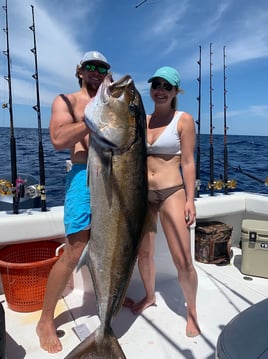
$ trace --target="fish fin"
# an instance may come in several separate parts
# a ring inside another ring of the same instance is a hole
[[[98,329],[72,350],[64,359],[82,359],[86,358],[103,359],[127,359],[122,349],[111,328],[108,328],[103,335],[98,332]]]
[[[89,259],[88,261],[88,256],[89,248],[88,250],[89,244],[89,242],[88,242],[84,249],[83,250],[83,251],[79,259],[76,269],[76,271],[79,271],[80,270],[82,266],[87,265],[88,265]]]

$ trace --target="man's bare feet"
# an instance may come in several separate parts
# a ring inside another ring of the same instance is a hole
[[[142,313],[145,309],[151,306],[156,306],[156,298],[155,296],[151,299],[147,299],[149,298],[145,297],[140,301],[132,305],[132,310],[133,314],[138,314]]]
[[[56,353],[62,350],[62,345],[56,333],[56,328],[55,330],[54,322],[48,322],[42,323],[40,320],[37,326],[36,331],[36,332],[39,338],[40,343],[40,347],[49,353]]]
[[[197,317],[196,313],[193,315],[189,314],[187,320],[186,331],[186,335],[189,337],[195,337],[199,335],[200,335],[201,331],[197,321]]]

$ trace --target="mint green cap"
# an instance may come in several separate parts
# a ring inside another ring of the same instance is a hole
[[[164,66],[164,67],[159,68],[154,74],[148,81],[149,83],[153,81],[155,78],[160,77],[164,79],[169,82],[172,86],[180,87],[180,76],[177,70],[174,68],[168,66]]]

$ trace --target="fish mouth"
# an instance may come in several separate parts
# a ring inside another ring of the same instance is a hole
[[[132,78],[128,75],[126,75],[120,79],[116,81],[114,81],[111,74],[108,74],[104,80],[104,81],[102,85],[101,93],[102,99],[104,103],[108,103],[109,97],[113,97],[119,99],[123,96],[127,88],[129,88],[133,83],[133,82]]]
[[[111,152],[114,154],[121,154],[125,152],[134,144],[136,139],[135,130],[136,126],[135,124],[136,108],[135,97],[136,95],[134,83],[130,75],[126,75],[116,81],[114,81],[111,74],[108,74],[99,88],[98,92],[94,101],[89,108],[95,108],[95,110],[90,110],[85,114],[89,119],[90,128],[94,134],[94,141],[105,151]],[[94,121],[92,117],[95,111],[100,114],[102,113],[102,105],[104,109],[104,115],[97,116],[98,120]],[[122,120],[122,115],[125,119]]]

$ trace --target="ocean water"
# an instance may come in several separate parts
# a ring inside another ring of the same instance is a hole
[[[228,159],[228,178],[237,180],[236,191],[243,191],[268,194],[268,187],[264,184],[268,174],[268,161],[266,156],[268,152],[268,136],[246,136],[228,135],[227,139]],[[64,204],[64,195],[66,168],[65,161],[69,158],[68,151],[55,151],[50,141],[49,133],[47,129],[42,129],[42,141],[44,153],[45,168],[46,200],[48,207],[60,205]],[[38,129],[14,128],[14,135],[16,142],[17,174],[31,175],[36,179],[36,183],[39,183],[39,161],[38,152],[39,144]],[[203,133],[200,137],[200,169],[201,189],[200,193],[211,193],[207,187],[210,177],[210,136]],[[11,170],[10,151],[10,129],[0,127],[0,179],[10,179]],[[224,139],[222,135],[213,135],[214,169],[214,180],[221,179],[224,174],[223,157]],[[0,196],[0,201],[2,201],[4,196]],[[251,178],[250,176],[256,177],[256,179]]]
[[[268,174],[268,162],[267,158],[268,150],[268,136],[250,136],[228,135],[227,138],[228,165],[228,178],[229,180],[233,179],[237,181],[236,191],[243,191],[268,194],[268,188],[265,184]],[[207,187],[210,176],[210,136],[205,134],[200,136],[200,156],[201,162],[200,167],[201,189],[201,193],[210,193]],[[223,135],[213,135],[214,167],[214,178],[215,180],[223,178],[224,174],[224,139]]]

